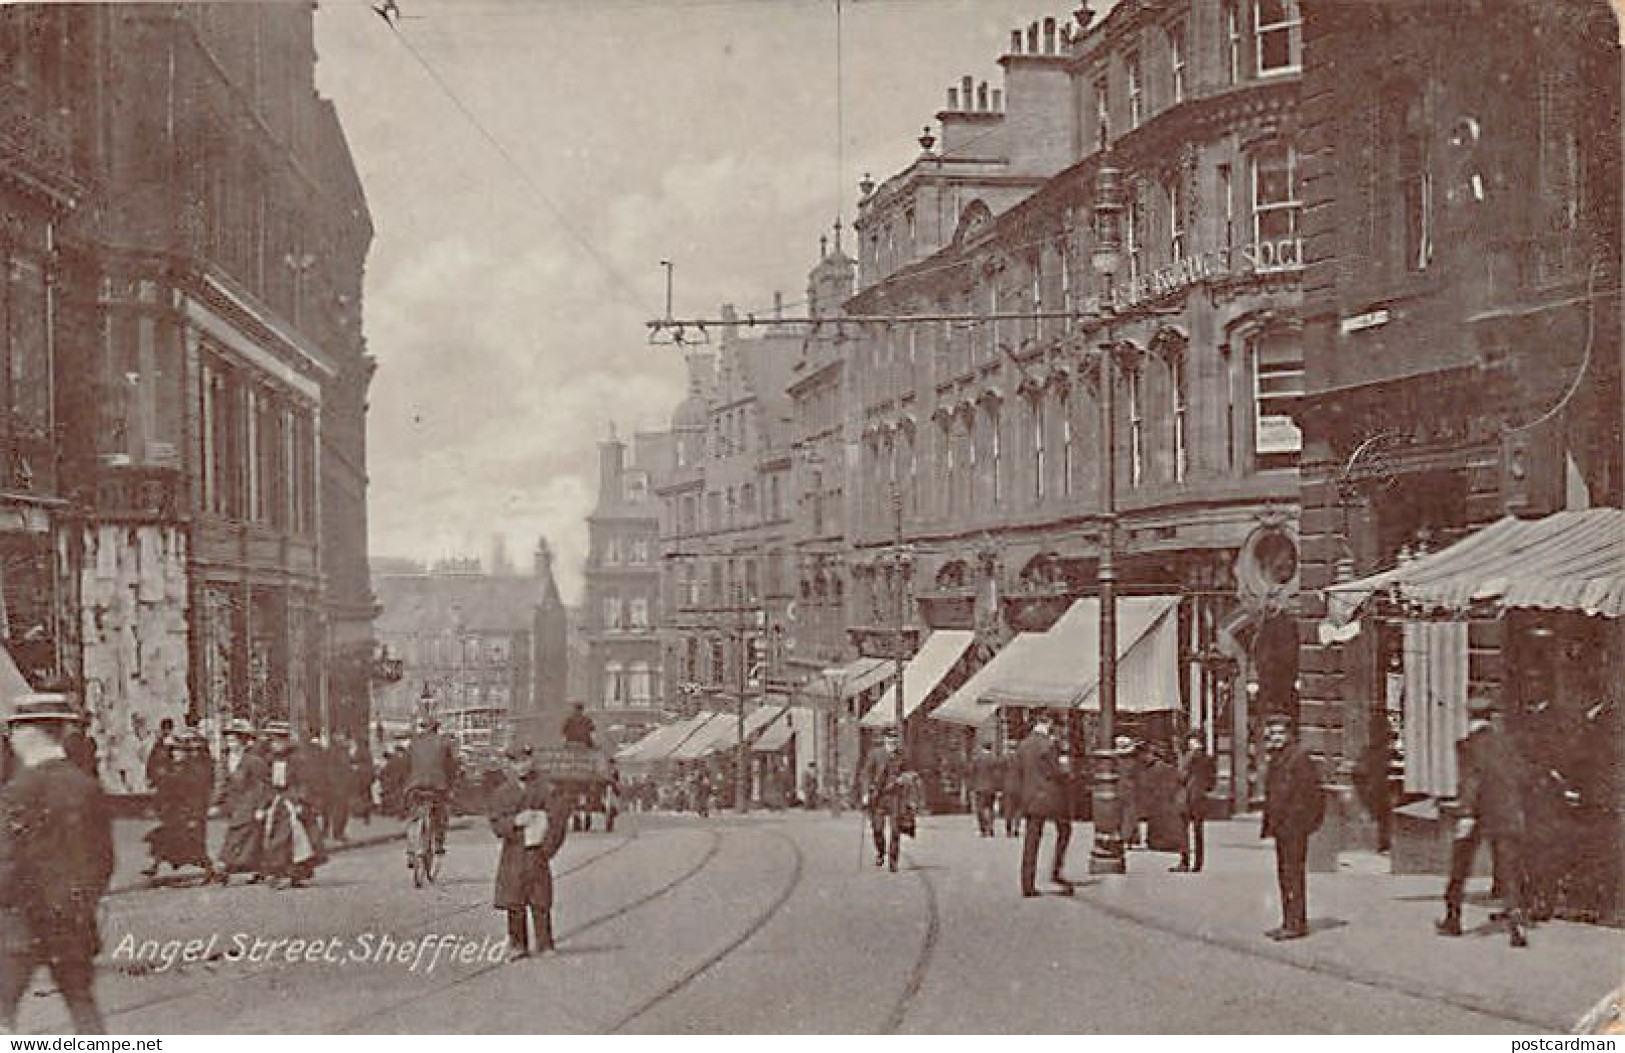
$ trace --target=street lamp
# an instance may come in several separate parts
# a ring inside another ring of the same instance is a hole
[[[1104,332],[1098,355],[1103,437],[1101,539],[1097,576],[1100,611],[1099,642],[1099,687],[1100,711],[1093,792],[1093,823],[1095,837],[1090,859],[1090,873],[1123,874],[1127,868],[1121,835],[1117,758],[1114,750],[1116,706],[1117,642],[1115,544],[1115,467],[1116,449],[1114,303],[1109,291],[1121,264],[1121,223],[1123,208],[1120,190],[1121,170],[1102,164],[1096,175],[1094,212],[1096,229],[1091,265],[1103,281],[1100,311]]]

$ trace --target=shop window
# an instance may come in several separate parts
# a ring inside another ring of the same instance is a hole
[[[1301,17],[1296,0],[1254,0],[1255,38],[1258,75],[1265,76],[1297,72],[1301,67]]]

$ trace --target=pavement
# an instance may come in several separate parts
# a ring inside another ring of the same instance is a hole
[[[1069,853],[1068,874],[1079,882],[1075,898],[1090,907],[1143,926],[1375,988],[1406,992],[1466,1010],[1491,1014],[1535,1030],[1568,1031],[1594,1008],[1599,998],[1625,979],[1625,931],[1557,920],[1529,926],[1529,948],[1511,949],[1504,926],[1489,921],[1488,878],[1469,882],[1462,938],[1437,936],[1432,923],[1442,915],[1443,876],[1389,874],[1387,857],[1371,852],[1344,852],[1337,873],[1310,873],[1307,883],[1311,936],[1278,944],[1262,934],[1280,923],[1272,842],[1259,839],[1256,817],[1206,824],[1207,859],[1202,873],[1173,873],[1177,854],[1130,850],[1126,876],[1088,876],[1091,826],[1077,823]],[[957,854],[977,851],[974,823],[968,818],[951,826],[934,820],[931,838]],[[1050,864],[1046,842],[1040,873]]]
[[[1209,824],[1210,868],[1200,875],[1168,874],[1173,856],[1133,851],[1127,876],[1087,878],[1089,826],[1075,828],[1070,869],[1082,880],[1071,896],[1019,897],[1019,839],[979,839],[969,816],[928,817],[905,847],[899,873],[875,867],[861,816],[792,811],[735,816],[630,815],[612,834],[571,834],[554,863],[558,954],[504,965],[502,915],[490,905],[498,844],[477,820],[451,832],[443,872],[433,886],[415,889],[395,843],[356,844],[334,855],[305,890],[261,886],[133,888],[104,902],[97,993],[114,1033],[542,1033],[769,1034],[1016,1033],[1559,1033],[1569,1030],[1619,978],[1625,939],[1620,931],[1557,922],[1535,928],[1527,951],[1488,930],[1452,940],[1432,935],[1440,881],[1386,876],[1377,857],[1351,857],[1340,873],[1310,876],[1311,938],[1279,945],[1261,935],[1276,922],[1272,853],[1248,821]],[[19,1022],[24,1030],[56,1034],[67,1025],[61,1004],[41,972]],[[120,841],[140,849],[144,823],[120,827]],[[393,837],[400,824],[384,820],[361,834]],[[1468,925],[1479,924],[1488,907],[1471,904]],[[140,867],[139,851],[119,872]]]
[[[108,894],[115,895],[159,885],[196,883],[202,873],[196,868],[187,868],[177,871],[167,866],[163,867],[155,883],[140,873],[150,860],[145,837],[157,824],[156,819],[121,817],[113,821],[115,865]],[[345,841],[327,841],[329,854],[380,845],[405,838],[403,821],[395,818],[375,816],[368,824],[352,816]],[[224,840],[226,827],[224,820],[212,818],[208,821],[208,842],[211,858],[218,858],[218,851]],[[462,825],[467,820],[453,820],[452,829]]]

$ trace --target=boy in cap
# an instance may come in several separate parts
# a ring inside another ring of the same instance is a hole
[[[29,695],[18,698],[7,723],[18,769],[0,792],[0,1026],[14,1030],[19,1002],[37,968],[47,967],[66,1002],[75,1028],[81,1033],[101,1033],[105,1028],[93,994],[93,961],[100,948],[96,909],[108,886],[113,868],[112,830],[107,805],[97,782],[67,759],[63,739],[81,718],[62,695]]]
[[[564,842],[568,824],[568,804],[563,794],[555,793],[533,768],[531,750],[527,747],[510,747],[505,754],[508,770],[492,794],[489,815],[491,830],[502,841],[492,905],[506,912],[510,962],[531,955],[530,935],[534,929],[536,954],[546,954],[554,950],[551,911],[553,899],[551,860]]]

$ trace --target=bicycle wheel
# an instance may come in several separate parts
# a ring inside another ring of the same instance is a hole
[[[422,887],[425,879],[424,872],[425,868],[423,847],[425,839],[424,834],[425,821],[422,813],[413,815],[408,821],[406,832],[406,842],[408,861],[412,871],[414,887]]]
[[[427,815],[424,822],[424,835],[422,839],[421,851],[422,867],[425,879],[430,883],[434,882],[440,868],[440,858],[436,850],[436,843],[444,835],[436,830],[438,824]]]

